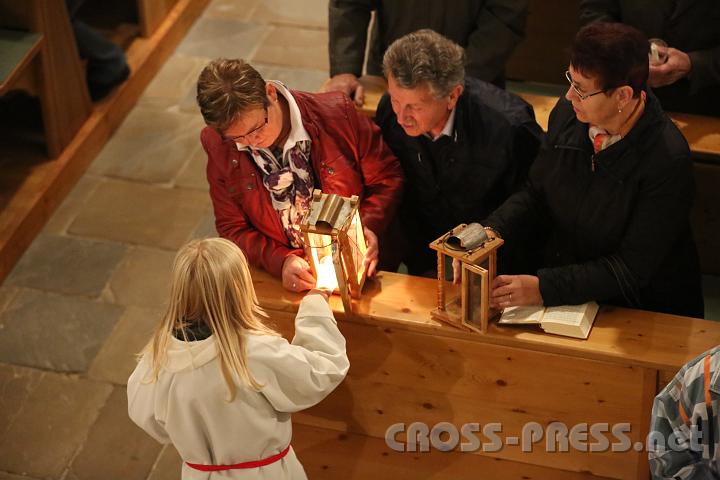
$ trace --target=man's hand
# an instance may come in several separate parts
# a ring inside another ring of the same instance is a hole
[[[340,91],[351,97],[357,106],[362,106],[364,103],[364,88],[359,82],[357,77],[353,74],[347,73],[343,73],[332,77],[321,87],[320,92]]]
[[[531,275],[500,275],[495,278],[491,286],[490,303],[491,308],[501,309],[513,306],[544,305],[543,299],[539,289],[539,278]]]
[[[282,283],[284,288],[291,291],[298,292],[308,290],[314,287],[316,282],[309,265],[304,259],[293,254],[289,254],[285,259],[282,269]]]
[[[668,48],[667,53],[668,57],[666,62],[661,65],[654,66],[650,64],[649,71],[648,86],[656,88],[672,84],[683,78],[689,74],[691,70],[691,63],[690,58],[685,52],[672,48]]]
[[[368,277],[374,276],[376,272],[376,268],[379,257],[379,249],[377,236],[371,230],[363,226],[363,230],[366,242],[367,248],[365,255],[364,264],[365,265]]]

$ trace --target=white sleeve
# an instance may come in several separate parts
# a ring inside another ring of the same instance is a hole
[[[344,338],[338,329],[332,313],[325,299],[319,294],[309,294],[302,300],[295,322],[295,335],[291,344],[281,337],[262,337],[268,341],[263,341],[248,359],[252,374],[262,385],[261,392],[278,412],[295,412],[317,404],[342,382],[349,368]]]
[[[161,443],[165,444],[170,443],[170,439],[164,427],[164,423],[160,421],[157,417],[155,409],[156,404],[155,399],[157,382],[151,383],[144,381],[148,376],[150,370],[147,356],[144,356],[130,377],[127,385],[128,407],[128,412],[130,419],[156,440]]]

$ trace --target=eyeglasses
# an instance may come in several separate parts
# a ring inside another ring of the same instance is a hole
[[[575,85],[570,75],[570,71],[565,71],[565,75],[571,87],[576,94],[582,102],[588,98],[605,92],[607,90],[600,90],[596,92],[588,94],[582,94]]]
[[[246,134],[229,137],[223,135],[223,141],[228,142],[237,142],[246,143],[247,138],[259,133],[267,126],[268,122],[268,109],[264,107],[264,122],[259,126],[255,128]]]

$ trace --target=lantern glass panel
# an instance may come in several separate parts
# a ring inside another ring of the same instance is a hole
[[[467,265],[463,265],[464,280],[466,284],[465,322],[479,329],[481,328],[481,321],[483,309],[483,305],[482,298],[485,287],[484,283],[487,277],[487,272],[483,269]]]
[[[334,289],[338,289],[337,275],[336,275],[332,252],[335,246],[333,239],[330,235],[326,235],[314,233],[310,233],[308,237],[310,241],[310,249],[317,276],[317,285]]]
[[[443,259],[445,275],[441,281],[443,285],[445,300],[444,308],[447,314],[461,319],[462,311],[462,282],[458,282],[457,284],[453,284],[452,258],[443,254]]]
[[[364,273],[364,261],[367,248],[363,230],[358,211],[356,211],[353,216],[349,226],[347,230],[347,234],[350,245],[351,254],[353,265],[352,271],[356,272],[357,277],[356,282],[361,285]]]

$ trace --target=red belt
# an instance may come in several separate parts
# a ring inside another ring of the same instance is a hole
[[[187,466],[200,471],[222,471],[238,469],[246,469],[262,467],[277,462],[286,456],[290,448],[289,444],[284,450],[270,457],[261,460],[245,462],[231,465],[212,465],[194,464],[186,461]]]

